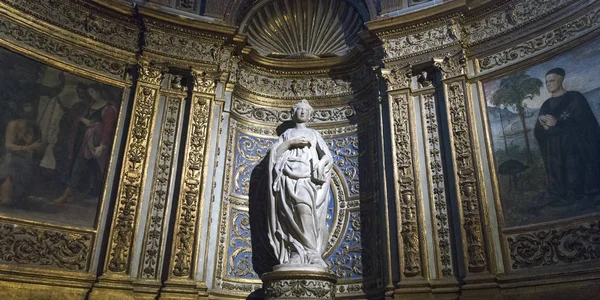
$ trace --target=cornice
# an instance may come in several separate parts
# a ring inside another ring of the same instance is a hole
[[[138,8],[138,12],[143,16],[152,18],[185,28],[186,31],[199,31],[209,35],[221,35],[232,39],[238,28],[220,23],[211,23],[179,15],[175,15],[167,12],[157,10],[157,9],[144,5],[140,5]]]
[[[408,31],[412,29],[421,29],[440,22],[440,19],[445,19],[454,14],[468,11],[467,0],[455,0],[446,3],[410,13],[394,17],[367,22],[366,25],[369,30],[379,36],[386,36],[392,34]],[[492,2],[488,0],[487,2]]]

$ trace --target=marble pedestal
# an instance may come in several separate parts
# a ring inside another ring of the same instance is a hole
[[[263,286],[267,300],[326,299],[334,299],[336,289],[337,277],[326,270],[322,268],[303,265],[279,265],[274,268],[273,272],[266,273],[261,276],[263,282]]]

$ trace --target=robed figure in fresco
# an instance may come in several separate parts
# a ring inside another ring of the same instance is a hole
[[[534,130],[534,134],[542,154],[547,176],[547,189],[543,196],[543,205],[564,206],[575,204],[579,201],[584,206],[594,205],[593,200],[600,191],[600,127],[586,99],[581,93],[574,91],[566,91],[562,86],[565,75],[565,71],[559,67],[549,71],[546,75],[546,86],[552,97],[545,101],[540,109],[538,119]]]
[[[292,115],[295,127],[288,129],[281,135],[279,140],[270,148],[269,177],[270,189],[269,224],[269,238],[280,264],[311,265],[328,268],[322,257],[328,240],[328,230],[326,222],[328,199],[333,158],[324,140],[317,131],[305,127],[311,116],[312,109],[305,99],[293,106]]]

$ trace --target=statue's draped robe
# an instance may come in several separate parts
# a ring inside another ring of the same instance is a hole
[[[568,204],[582,200],[585,195],[593,195],[600,192],[600,127],[586,99],[580,92],[569,91],[562,95],[551,98],[544,102],[539,112],[539,116],[550,114],[557,120],[556,125],[548,130],[544,129],[540,122],[536,123],[534,134],[540,148],[546,169],[548,187],[544,197],[546,203],[563,203]]]
[[[317,131],[309,129],[303,129],[312,132],[312,136],[307,136],[311,142],[311,146],[292,148],[287,150],[277,157],[278,148],[286,141],[296,136],[291,136],[295,129],[289,129],[281,135],[278,142],[271,147],[270,164],[269,163],[270,176],[269,180],[270,186],[269,229],[269,237],[275,253],[281,264],[288,263],[294,252],[298,253],[301,264],[308,264],[307,254],[314,253],[321,257],[325,250],[328,237],[328,232],[326,221],[331,173],[331,163],[325,168],[321,168],[320,180],[314,180],[313,174],[318,173],[315,169],[319,161],[328,156],[332,160],[331,155],[325,142]],[[296,212],[296,205],[306,204],[311,210],[314,233],[305,232]],[[309,196],[301,198],[300,194]]]

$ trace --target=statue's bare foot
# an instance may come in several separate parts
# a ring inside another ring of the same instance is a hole
[[[328,266],[325,262],[321,257],[321,256],[315,253],[311,253],[308,255],[309,260],[309,264],[316,265],[317,265],[326,269],[328,268]]]

